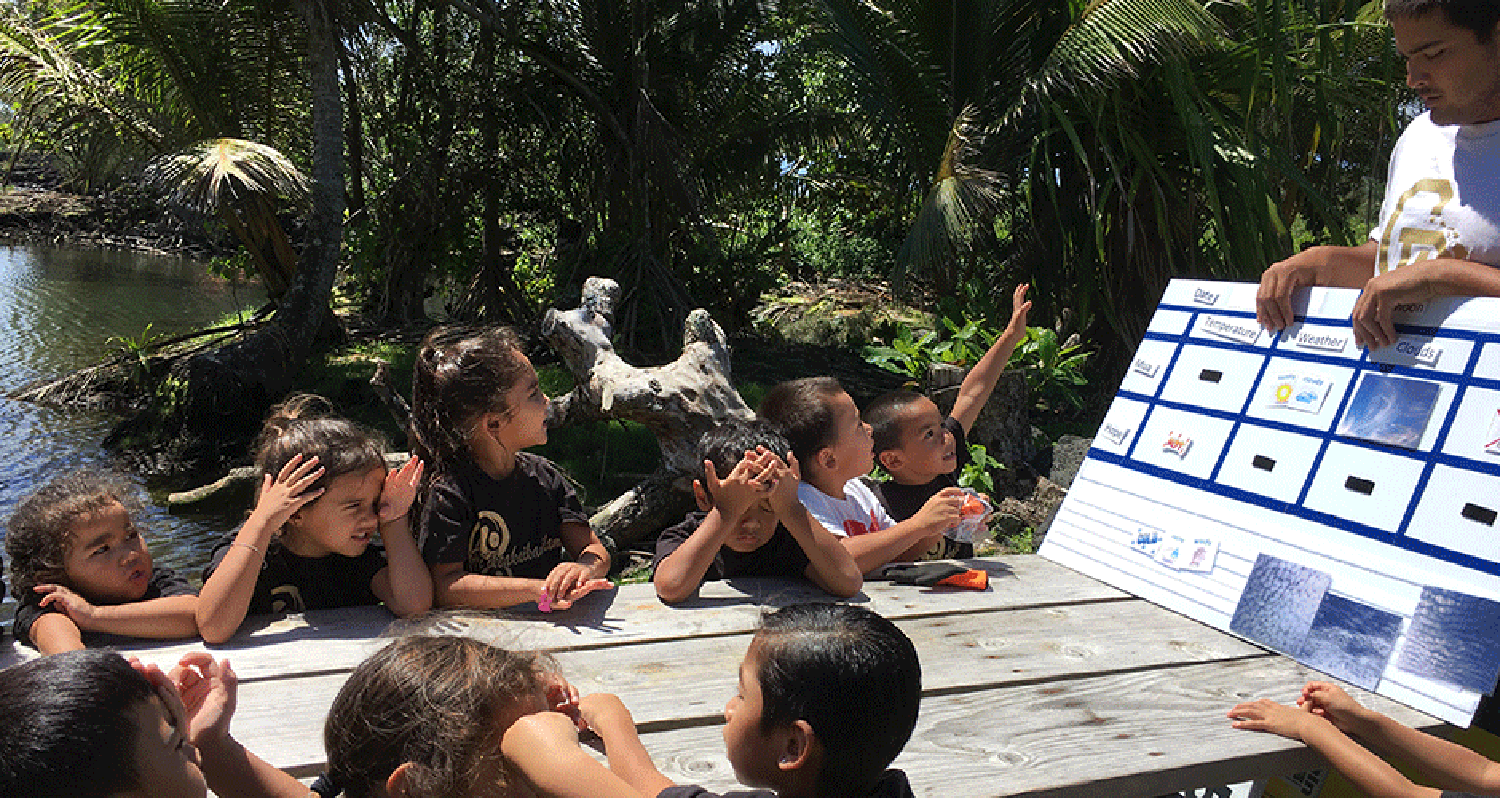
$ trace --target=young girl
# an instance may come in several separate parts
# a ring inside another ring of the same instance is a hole
[[[81,471],[61,475],[20,502],[9,521],[5,542],[10,561],[12,594],[19,602],[14,625],[15,638],[47,654],[84,648],[83,633],[94,632],[153,638],[191,637],[199,633],[195,618],[197,598],[188,582],[167,568],[155,567],[143,538],[130,519],[131,510],[139,508],[133,492],[124,481],[100,473]]]
[[[264,480],[255,509],[237,533],[219,544],[205,573],[197,610],[198,629],[207,643],[222,643],[236,631],[247,613],[295,612],[383,602],[397,616],[404,617],[429,610],[433,586],[410,529],[407,515],[423,470],[417,457],[387,474],[382,448],[374,436],[347,420],[326,416],[326,400],[302,394],[274,409],[261,434],[256,462]],[[385,547],[370,546],[377,530]]]
[[[503,607],[536,601],[540,609],[565,609],[587,592],[607,586],[610,556],[591,529],[575,493],[559,470],[546,459],[520,450],[545,443],[548,399],[539,386],[536,373],[509,329],[476,332],[441,327],[428,334],[419,351],[413,377],[413,412],[418,450],[435,470],[422,504],[423,554],[430,567],[439,606]]]

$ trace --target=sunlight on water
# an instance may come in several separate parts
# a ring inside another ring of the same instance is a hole
[[[34,380],[55,377],[102,360],[112,352],[111,336],[139,337],[149,322],[153,334],[173,335],[190,331],[238,310],[253,311],[265,298],[257,286],[235,285],[209,276],[201,265],[191,261],[120,252],[76,251],[27,247],[0,247],[0,379],[0,392],[8,392]],[[110,455],[99,446],[113,420],[107,415],[45,408],[0,398],[0,524],[7,520],[17,501],[50,477],[69,468],[110,465]],[[237,522],[232,518],[197,518],[168,515],[164,506],[149,502],[137,521],[149,541],[155,560],[196,579],[214,541]],[[0,614],[8,618],[15,603],[7,595]],[[220,476],[205,475],[205,483]]]

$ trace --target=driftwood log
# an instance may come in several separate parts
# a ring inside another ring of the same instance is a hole
[[[578,309],[546,312],[540,331],[576,378],[575,389],[551,402],[549,425],[559,426],[577,421],[607,418],[639,422],[654,434],[660,444],[661,462],[656,471],[618,497],[601,507],[591,520],[592,527],[614,552],[682,518],[690,503],[689,481],[697,465],[697,442],[703,433],[727,421],[748,421],[755,416],[730,382],[730,351],[723,331],[704,309],[692,310],[684,324],[682,353],[670,364],[644,368],[633,366],[620,357],[612,343],[614,310],[621,290],[614,280],[594,277],[586,280]]]

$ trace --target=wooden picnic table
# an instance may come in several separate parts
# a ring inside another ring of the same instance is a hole
[[[918,796],[1154,796],[1195,787],[1233,783],[1324,766],[1308,748],[1277,736],[1232,730],[1224,712],[1239,701],[1262,696],[1291,701],[1306,680],[1319,675],[1294,661],[1145,602],[1038,556],[1022,555],[967,561],[990,573],[990,588],[982,592],[870,582],[852,599],[893,620],[913,639],[922,659],[924,696],[916,731],[895,765],[905,769]],[[592,595],[568,611],[545,615],[532,609],[497,612],[440,613],[397,629],[468,635],[505,647],[552,651],[564,675],[583,692],[618,693],[637,720],[646,747],[668,778],[720,791],[736,785],[721,739],[722,707],[734,693],[738,667],[762,609],[803,601],[831,599],[809,587],[773,579],[707,583],[697,599],[676,607],[661,605],[648,583]],[[326,710],[351,669],[382,644],[392,616],[373,606],[254,621],[226,644],[206,649],[231,660],[242,681],[233,734],[253,751],[300,777],[316,774],[325,762],[321,734]],[[1408,724],[1436,731],[1441,722],[1383,698],[1350,687],[1359,700]],[[132,647],[121,652],[168,666],[185,652],[206,648],[202,643]]]

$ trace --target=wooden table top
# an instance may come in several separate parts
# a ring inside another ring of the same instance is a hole
[[[906,770],[917,796],[1152,796],[1205,785],[1231,783],[1323,766],[1305,746],[1276,736],[1232,730],[1224,712],[1242,700],[1263,696],[1289,702],[1308,678],[1325,678],[1296,662],[1152,605],[1037,556],[1022,555],[968,561],[990,573],[990,588],[982,592],[869,582],[853,600],[895,621],[916,643],[923,667],[923,701],[916,731],[895,765]],[[252,751],[298,776],[314,775],[323,767],[322,725],[333,697],[354,665],[383,644],[382,633],[404,630],[469,635],[505,647],[551,651],[568,679],[583,692],[615,692],[633,712],[648,750],[668,778],[720,791],[737,786],[721,740],[722,708],[735,691],[737,669],[762,610],[801,601],[832,600],[809,586],[770,579],[706,583],[697,599],[676,607],[661,605],[648,583],[590,595],[569,611],[544,615],[533,609],[439,614],[396,626],[385,609],[368,607],[253,620],[227,644],[133,645],[120,651],[167,667],[187,651],[205,649],[230,660],[242,681],[233,734]],[[1355,697],[1406,724],[1434,730],[1443,724],[1428,716],[1352,687]]]

